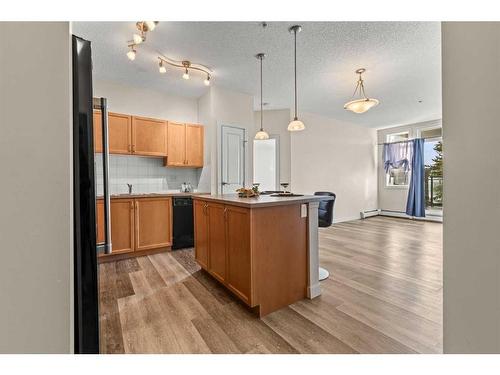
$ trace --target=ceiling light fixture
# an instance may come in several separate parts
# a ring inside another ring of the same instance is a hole
[[[128,59],[132,61],[135,60],[136,54],[135,44],[130,44],[132,45],[129,45],[130,50],[127,53],[127,55]]]
[[[269,139],[269,134],[264,130],[263,125],[263,59],[265,58],[265,54],[264,53],[260,53],[255,56],[259,61],[260,59],[260,130],[256,133],[255,138],[255,140],[265,140]]]
[[[162,60],[160,60],[159,63],[159,72],[163,74],[166,73],[166,67],[164,65]]]
[[[359,99],[352,100],[348,102],[344,105],[344,109],[349,110],[355,113],[361,114],[367,111],[373,107],[379,104],[378,99],[368,98],[365,93],[364,82],[362,78],[362,74],[367,70],[363,68],[359,68],[354,72],[359,75],[359,78],[355,90],[352,97],[353,98],[355,97],[357,92],[359,91]]]
[[[177,61],[172,59],[165,56],[158,56],[160,63],[160,67],[163,66],[166,71],[165,64],[167,64],[174,67],[183,69],[182,78],[186,80],[190,80],[190,71],[198,71],[203,73],[207,76],[204,81],[205,86],[210,86],[213,72],[207,67],[201,64],[193,63],[189,60]]]
[[[294,119],[289,123],[288,127],[288,131],[301,131],[305,129],[304,123],[298,119],[297,112],[297,33],[301,31],[302,27],[299,25],[295,25],[291,27],[290,26],[289,31],[294,34],[294,82],[295,86],[294,97]]]
[[[146,33],[149,31],[155,30],[154,29],[158,23],[158,21],[140,21],[136,23],[136,27],[140,33],[133,33],[132,40],[128,41],[128,47],[131,49],[127,53],[128,58],[133,61],[136,56],[136,46],[145,42],[146,40]]]

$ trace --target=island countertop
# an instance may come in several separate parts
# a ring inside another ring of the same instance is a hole
[[[280,197],[275,197],[268,195],[262,195],[255,197],[240,197],[236,194],[201,194],[192,197],[195,200],[202,200],[222,203],[241,207],[252,208],[276,206],[282,205],[297,204],[312,202],[316,202],[333,199],[332,197],[326,196],[304,195],[300,196]]]

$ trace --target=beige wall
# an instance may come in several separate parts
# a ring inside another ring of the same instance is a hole
[[[392,186],[386,186],[386,176],[383,164],[383,146],[379,144],[377,151],[378,167],[378,208],[382,210],[394,211],[402,213],[406,212],[406,207],[408,192],[408,187]],[[419,137],[419,130],[431,127],[441,126],[441,120],[436,120],[425,122],[381,129],[377,131],[378,144],[386,142],[386,135],[393,133],[398,133],[408,131],[410,139]]]
[[[222,125],[228,125],[245,128],[247,140],[253,139],[254,133],[254,125],[253,96],[229,90],[215,86],[211,86],[209,92],[203,96],[198,100],[199,116],[199,121],[208,125],[207,134],[207,139],[210,156],[210,174],[205,170],[206,166],[202,172],[199,186],[210,186],[212,193],[216,193],[219,187],[220,161],[220,130]],[[253,173],[252,152],[252,147],[248,147],[248,142],[245,150],[246,172],[245,182],[247,186],[251,186]]]
[[[113,112],[120,112],[134,115],[164,119],[181,122],[185,122],[198,123],[198,106],[197,99],[170,95],[154,90],[136,87],[113,82],[94,80],[93,85],[94,96],[99,97],[106,97],[108,100],[108,109]]]
[[[290,182],[290,161],[291,157],[290,152],[290,133],[287,129],[291,117],[289,108],[282,110],[264,110],[264,129],[271,135],[278,136],[279,142],[280,182]],[[260,128],[260,111],[256,111],[254,114],[254,132],[250,137],[251,139]]]
[[[334,222],[360,219],[360,211],[377,209],[377,189],[376,130],[308,113],[302,113],[301,118],[306,127],[305,131],[291,133],[291,188],[293,192],[310,193],[317,191],[331,191],[337,194]]]
[[[498,111],[500,96],[500,23],[452,23],[444,22],[442,28],[443,95],[443,130],[445,147],[444,158],[444,206],[446,218],[444,222],[444,352],[449,353],[500,353],[500,238],[499,233],[500,211],[500,174],[498,148],[500,141],[500,125]]]
[[[0,128],[0,168],[2,175],[0,189],[3,200],[0,212],[0,245],[2,258],[0,264],[0,353],[69,353],[72,349],[72,249],[73,245],[72,226],[72,173],[70,35],[69,23],[12,23],[2,22],[0,26]]]

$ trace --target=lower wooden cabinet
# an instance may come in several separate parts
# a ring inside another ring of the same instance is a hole
[[[198,200],[194,200],[195,226],[195,253],[196,259],[202,268],[206,269],[210,274],[225,285],[247,304],[252,306],[251,267],[250,224],[250,210],[243,208]]]
[[[164,198],[147,198],[135,199],[135,251],[146,250],[172,246],[172,233],[171,229],[172,215],[172,201],[169,196]]]
[[[111,199],[111,229],[112,255],[117,254],[137,252],[139,256],[141,251],[170,247],[172,243],[172,201],[170,197],[157,197],[153,198],[143,198],[127,199],[123,198],[115,199]],[[96,215],[97,223],[97,243],[104,243],[104,205],[102,199],[98,199]],[[103,253],[99,256],[105,256]]]

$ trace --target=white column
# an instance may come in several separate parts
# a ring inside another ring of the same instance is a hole
[[[308,205],[308,281],[307,294],[308,298],[312,299],[320,295],[321,293],[319,281],[319,257],[318,234],[318,212],[319,202],[309,202]]]

